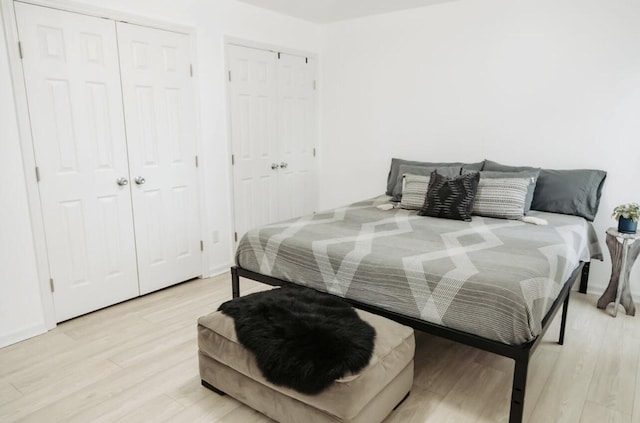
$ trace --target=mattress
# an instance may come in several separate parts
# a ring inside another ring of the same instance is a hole
[[[236,264],[245,269],[369,304],[388,310],[511,345],[520,345],[535,339],[542,329],[542,320],[563,286],[580,262],[603,258],[596,234],[591,224],[582,217],[533,211],[529,214],[546,220],[548,225],[538,226],[520,221],[473,216],[472,222],[418,216],[417,212],[402,209],[382,210],[375,207],[388,202],[389,196],[381,196],[339,208],[253,229],[242,236],[236,252]]]

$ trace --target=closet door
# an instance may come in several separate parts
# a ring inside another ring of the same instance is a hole
[[[190,72],[189,39],[187,35],[118,22],[117,27],[125,117],[131,177],[140,292],[144,294],[201,275],[201,259],[197,187],[194,97]]]
[[[314,66],[308,58],[281,53],[278,62],[278,132],[280,169],[279,174],[279,191],[280,219],[287,219],[312,213],[316,210],[316,161],[314,155],[314,149],[316,142],[315,88],[314,83],[315,77]]]
[[[39,185],[51,277],[55,285],[53,296],[57,321],[65,320],[138,295],[131,201],[128,180],[128,169],[119,74],[115,22],[16,2],[15,7],[24,58],[23,62],[35,154],[40,176]]]
[[[278,154],[277,127],[277,85],[276,66],[277,54],[273,52],[232,45],[226,47],[229,72],[229,98],[233,162],[235,230],[239,239],[247,230],[263,224],[271,223],[279,219],[278,171],[280,164],[280,158]]]

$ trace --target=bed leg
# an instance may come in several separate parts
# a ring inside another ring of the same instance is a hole
[[[240,295],[240,288],[238,271],[236,266],[232,266],[231,268],[232,286],[232,298],[238,298]]]
[[[527,355],[515,360],[514,377],[513,379],[512,394],[509,423],[521,423],[523,418],[524,404],[529,358]]]
[[[571,291],[569,290],[563,304],[563,308],[561,322],[560,332],[558,344],[563,345],[564,343],[565,330],[566,326],[567,315],[569,303],[570,293]]]
[[[582,268],[580,285],[579,292],[585,294],[587,293],[588,282],[590,266],[590,262],[585,262]]]

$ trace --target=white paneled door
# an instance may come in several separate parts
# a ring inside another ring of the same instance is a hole
[[[229,71],[229,96],[233,165],[235,229],[239,239],[247,230],[256,226],[315,212],[317,194],[314,150],[316,137],[315,80],[314,65],[308,58],[235,45],[227,45],[227,56]]]
[[[118,22],[117,29],[130,168],[137,252],[140,293],[143,294],[201,275],[201,258],[196,166],[195,115],[192,83],[189,39],[187,35]]]
[[[233,162],[235,229],[239,237],[251,228],[278,220],[278,174],[279,162],[277,138],[277,86],[276,65],[277,55],[273,52],[233,45],[229,45],[227,51],[230,85],[230,109]]]
[[[308,58],[300,56],[281,53],[278,62],[278,137],[280,165],[279,174],[279,191],[280,219],[287,219],[311,213],[316,210],[317,185],[314,151],[316,136],[315,90],[315,66]]]
[[[130,194],[128,185],[129,175],[118,66],[118,51],[115,22],[16,2],[15,6],[23,54],[23,63],[35,153],[40,179],[39,187],[42,205],[50,271],[55,286],[54,299],[57,321],[64,320],[138,295],[135,248]]]

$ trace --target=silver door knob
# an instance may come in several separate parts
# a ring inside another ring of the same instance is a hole
[[[116,180],[118,181],[116,181],[119,186],[124,186],[128,185],[129,181],[125,178],[123,177],[121,177]]]
[[[140,176],[137,176],[134,181],[135,181],[136,184],[141,185],[145,184],[146,181],[144,177]]]
[[[281,162],[280,165],[280,167],[284,169],[288,167],[288,163],[285,162]]]
[[[271,169],[274,170],[278,169],[280,166],[278,164],[274,163],[271,164]]]

